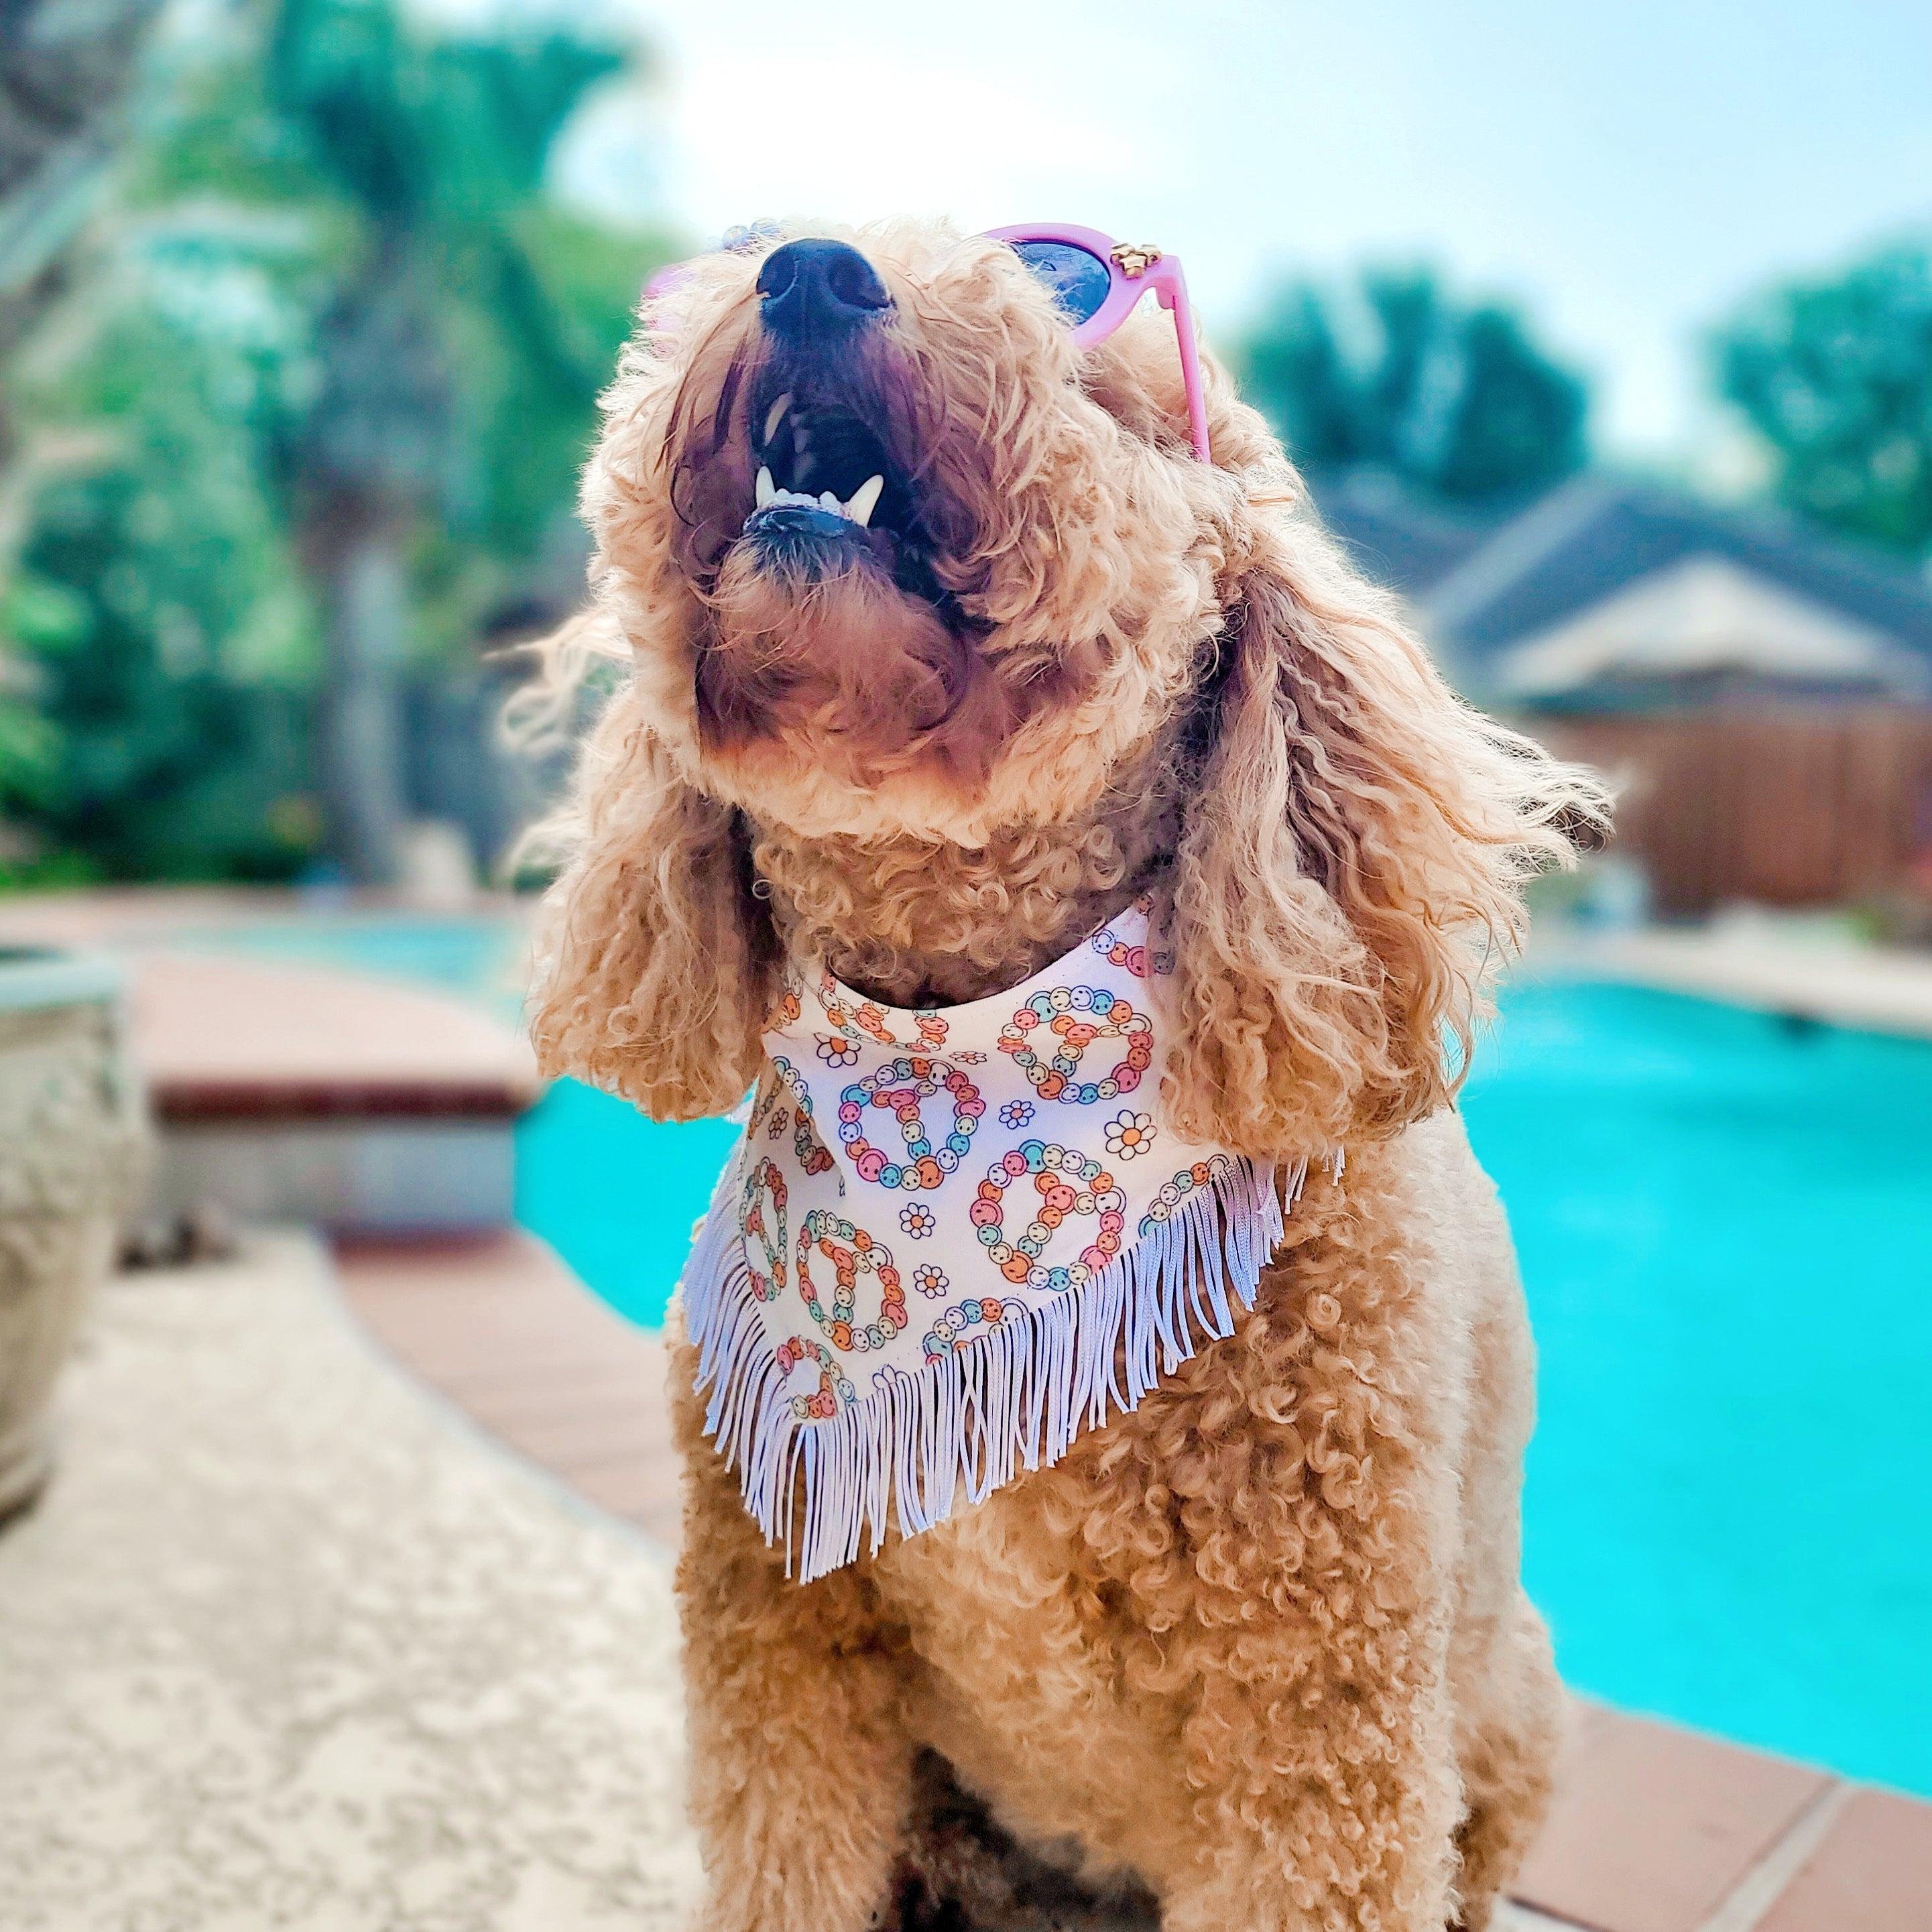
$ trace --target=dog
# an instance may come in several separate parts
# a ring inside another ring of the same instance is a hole
[[[1105,342],[1077,340],[1066,288],[1013,240],[902,221],[854,230],[762,227],[689,264],[651,298],[608,394],[582,501],[595,540],[592,606],[556,646],[558,688],[601,656],[620,666],[556,826],[567,856],[544,902],[532,1026],[544,1066],[621,1093],[662,1120],[719,1114],[772,1088],[764,1034],[788,988],[820,969],[868,1002],[932,1014],[1007,992],[1138,904],[1161,950],[1160,1128],[1274,1174],[1282,1234],[1247,1300],[1131,1403],[914,1534],[903,1496],[880,1541],[807,1582],[747,1507],[694,1342],[672,1324],[671,1393],[685,1473],[679,1590],[688,1688],[691,1800],[709,1880],[700,1923],[712,1932],[854,1932],[880,1923],[1154,1924],[1180,1932],[1482,1928],[1545,1812],[1561,1700],[1544,1628],[1519,1584],[1519,1485],[1532,1404],[1532,1350],[1505,1219],[1453,1107],[1492,970],[1520,943],[1524,882],[1604,834],[1608,804],[1592,778],[1465,705],[1323,527],[1277,440],[1184,326],[1130,297]],[[1114,288],[1160,251],[1111,249],[1100,267]]]

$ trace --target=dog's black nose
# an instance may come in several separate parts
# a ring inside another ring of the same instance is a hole
[[[764,261],[758,282],[764,326],[776,334],[794,340],[848,330],[892,307],[891,298],[877,273],[859,250],[835,239],[812,238],[792,242],[775,250]]]

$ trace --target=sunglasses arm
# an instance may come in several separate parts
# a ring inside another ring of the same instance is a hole
[[[1168,273],[1160,276],[1156,284],[1157,300],[1174,318],[1194,452],[1203,463],[1211,461],[1204,396],[1196,334],[1184,279],[1177,263]]]

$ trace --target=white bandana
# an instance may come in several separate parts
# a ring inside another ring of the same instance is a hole
[[[1082,1430],[1128,1409],[1207,1338],[1232,1332],[1230,1294],[1250,1303],[1300,1180],[1175,1136],[1160,1118],[1163,1052],[1148,977],[1172,962],[1150,949],[1144,902],[1011,991],[956,1007],[916,1012],[879,1006],[822,973],[791,985],[764,1040],[770,1066],[683,1276],[688,1321],[701,1352],[698,1386],[711,1390],[706,1426],[740,1473],[746,1500],[770,1541],[782,1536],[807,1581],[878,1547],[891,1516],[908,1534],[946,1518],[961,1493],[976,1502],[1020,1472],[1056,1460]]]

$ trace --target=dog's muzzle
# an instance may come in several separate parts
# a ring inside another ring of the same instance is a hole
[[[875,401],[884,351],[880,335],[894,311],[890,293],[861,251],[840,241],[808,238],[776,248],[764,263],[757,286],[767,353],[752,405],[750,424],[755,477],[754,500],[741,532],[764,566],[789,575],[820,576],[868,557],[895,579],[902,575],[913,552],[916,512],[909,484],[888,447]]]

